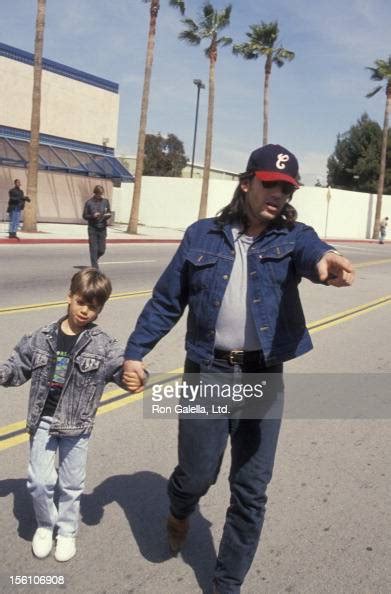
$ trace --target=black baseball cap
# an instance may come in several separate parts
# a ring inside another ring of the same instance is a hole
[[[290,183],[297,188],[300,186],[297,180],[298,172],[298,162],[296,156],[281,145],[267,144],[253,151],[250,156],[247,164],[246,173],[254,173],[256,177],[262,181],[284,181]]]

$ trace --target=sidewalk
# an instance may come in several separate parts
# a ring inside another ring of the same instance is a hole
[[[81,224],[37,223],[38,231],[33,233],[26,233],[22,231],[18,231],[18,236],[19,240],[8,238],[8,222],[3,221],[0,225],[0,244],[26,244],[39,243],[43,244],[48,243],[88,243],[87,225]],[[126,233],[127,224],[116,224],[107,227],[107,243],[177,243],[183,238],[184,230],[167,228],[149,227],[139,224],[137,236]]]
[[[0,224],[0,244],[36,244],[71,243],[75,244],[80,243],[88,243],[87,225],[83,224],[37,223],[38,231],[34,233],[26,233],[22,231],[18,232],[19,241],[16,239],[8,239],[8,222],[2,221]],[[131,235],[126,232],[127,224],[115,224],[107,227],[107,243],[179,243],[184,234],[184,229],[161,227],[152,227],[139,225],[137,235]],[[343,242],[356,243],[378,243],[378,240],[370,239],[327,238],[327,242],[332,244],[334,242],[339,243]],[[390,243],[390,241],[385,241],[385,243]]]

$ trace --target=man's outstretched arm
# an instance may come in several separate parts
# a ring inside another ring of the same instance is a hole
[[[343,287],[350,286],[354,283],[355,273],[353,267],[350,261],[340,254],[333,251],[326,251],[322,257],[316,265],[319,276],[319,280],[325,284],[337,287]]]

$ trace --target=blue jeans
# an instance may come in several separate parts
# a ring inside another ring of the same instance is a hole
[[[99,258],[105,254],[106,244],[107,228],[97,228],[91,225],[88,226],[89,245],[90,255],[91,267],[98,269],[99,268],[98,263]]]
[[[200,498],[217,479],[227,442],[229,437],[231,442],[231,466],[229,478],[231,496],[215,569],[214,581],[219,594],[237,594],[250,567],[258,545],[264,519],[266,500],[266,488],[271,479],[282,415],[272,414],[276,418],[259,419],[180,419],[178,440],[179,462],[170,478],[168,486],[171,513],[176,517],[181,519],[190,515],[194,510]],[[265,369],[262,362],[245,367],[214,359],[214,367],[200,370],[200,365],[188,360],[185,364],[185,373],[210,372],[214,370],[230,373],[246,372],[253,374],[259,372],[282,373],[282,365],[276,365]],[[283,394],[279,394],[279,400],[282,408]]]
[[[9,214],[10,218],[9,227],[9,233],[16,233],[18,229],[20,221],[21,211],[18,209],[12,209]]]
[[[50,436],[49,431],[52,417],[42,417],[36,433],[30,438],[30,454],[27,487],[33,499],[33,505],[38,526],[53,529],[57,525],[59,534],[63,536],[74,536],[77,531],[79,520],[80,498],[83,491],[86,471],[86,465],[89,436],[68,437],[60,436]],[[57,509],[53,499],[57,479],[59,495]],[[59,458],[58,475],[55,466],[55,460],[57,450]]]

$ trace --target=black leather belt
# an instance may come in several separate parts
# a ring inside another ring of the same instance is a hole
[[[260,350],[252,351],[236,350],[226,351],[218,349],[214,349],[214,359],[221,359],[226,360],[232,365],[237,364],[241,365],[245,363],[259,362],[261,361],[262,351]]]

